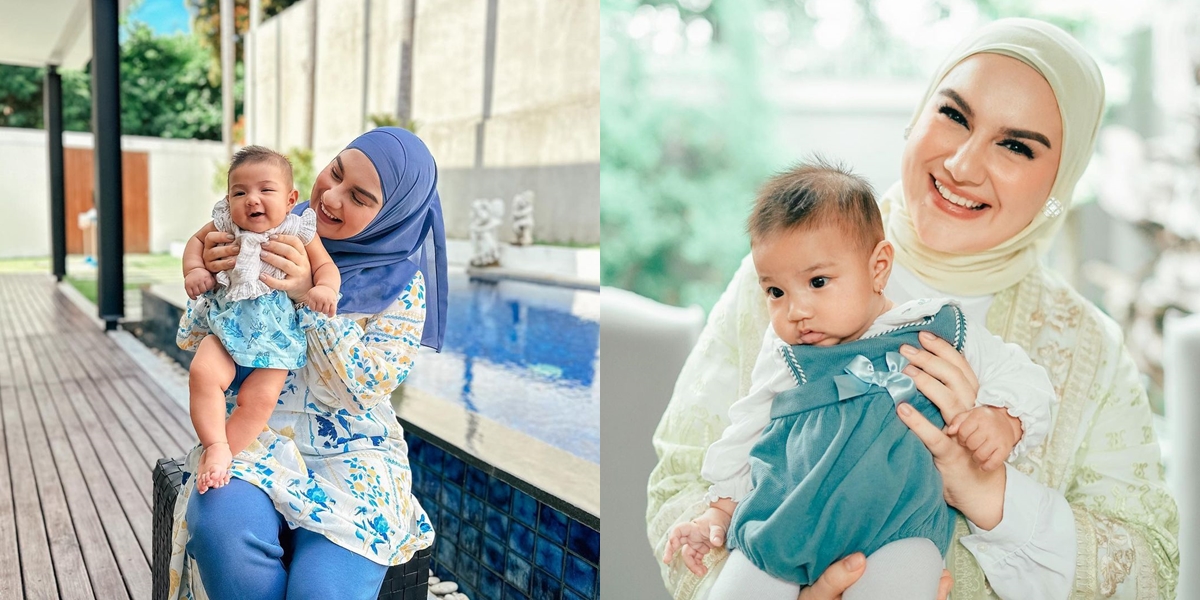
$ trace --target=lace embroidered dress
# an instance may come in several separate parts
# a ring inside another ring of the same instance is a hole
[[[293,369],[303,367],[306,361],[305,341],[292,303],[284,292],[272,289],[259,279],[261,273],[278,279],[285,276],[279,269],[262,261],[261,246],[274,234],[298,236],[305,245],[311,242],[316,232],[315,212],[310,208],[300,215],[289,214],[280,225],[261,233],[245,231],[233,223],[228,202],[224,197],[212,208],[213,225],[222,232],[233,234],[240,247],[234,268],[216,274],[218,287],[203,296],[196,309],[206,311],[209,326],[238,365],[255,368]]]
[[[411,491],[411,474],[402,430],[390,402],[392,392],[407,376],[420,347],[425,315],[425,285],[419,271],[393,305],[379,314],[328,317],[304,307],[296,312],[308,342],[308,365],[288,374],[281,396],[265,430],[232,463],[233,476],[258,486],[268,495],[291,529],[302,527],[321,534],[336,544],[382,565],[406,563],[418,550],[431,546],[435,534],[427,515]],[[198,445],[185,459],[187,474],[175,508],[168,599],[207,599],[193,562],[185,553],[189,534],[185,517],[201,449]],[[205,315],[190,302],[176,334],[179,348],[194,351],[209,330]],[[227,411],[232,410],[236,397],[227,394]]]

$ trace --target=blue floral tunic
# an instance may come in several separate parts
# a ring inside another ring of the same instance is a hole
[[[435,534],[424,510],[411,493],[411,475],[403,433],[390,402],[391,394],[409,373],[420,345],[425,313],[424,280],[419,271],[392,307],[376,315],[330,318],[304,307],[298,311],[300,325],[308,339],[308,364],[303,368],[289,373],[277,405],[263,433],[233,460],[232,475],[264,489],[290,527],[319,532],[335,543],[382,565],[406,563],[416,551],[431,546]],[[185,550],[189,535],[184,517],[195,480],[188,476],[177,500],[174,516],[169,598],[206,599],[200,580]],[[190,301],[176,336],[179,347],[194,351],[209,330],[205,314]],[[187,455],[185,471],[194,472],[202,449],[198,446]],[[227,413],[233,409],[235,397],[227,395]]]

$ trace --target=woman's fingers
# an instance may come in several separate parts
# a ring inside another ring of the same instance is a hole
[[[265,248],[260,254],[261,260],[265,263],[277,268],[289,277],[296,277],[302,270],[298,264],[292,260],[268,251]]]
[[[837,600],[852,585],[860,579],[865,570],[866,562],[865,556],[861,553],[855,553],[829,566],[813,585],[803,590],[800,595],[801,600]]]
[[[979,385],[976,375],[963,354],[958,351],[951,343],[925,330],[918,336],[923,348],[950,364],[962,376],[964,381],[972,392],[977,392]]]
[[[923,350],[906,344],[901,347],[901,352],[913,365],[939,381],[957,393],[970,395],[973,400],[979,386],[971,386],[960,365],[955,361],[949,360],[942,356],[928,350]],[[936,347],[937,343],[946,344],[944,340],[935,337],[935,341],[929,342],[922,340],[923,345],[927,343]],[[961,356],[955,351],[955,355]],[[953,347],[949,348],[953,351]]]
[[[944,569],[939,583],[938,594],[938,600],[947,600],[950,591],[954,582],[953,578],[950,572]]]
[[[916,387],[937,407],[946,421],[951,422],[964,412],[963,404],[957,395],[941,381],[928,373],[913,365],[908,365],[903,372],[912,378]]]
[[[902,403],[896,408],[899,417],[921,440],[936,458],[948,455],[953,450],[954,442],[948,436],[917,411],[909,403]]]

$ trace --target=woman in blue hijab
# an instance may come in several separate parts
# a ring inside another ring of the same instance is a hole
[[[440,350],[445,327],[447,285],[444,230],[434,160],[422,141],[407,130],[379,127],[358,137],[317,176],[309,202],[296,207],[297,212],[311,206],[318,214],[317,231],[341,273],[342,285],[337,317],[331,318],[303,307],[303,298],[313,283],[301,241],[284,235],[265,245],[262,257],[288,275],[284,280],[263,279],[298,302],[298,315],[309,345],[307,367],[290,373],[268,427],[254,439],[228,439],[235,455],[231,483],[199,495],[190,479],[185,485],[175,510],[170,598],[254,599],[311,598],[375,599],[388,566],[403,563],[433,542],[434,533],[424,510],[412,495],[406,443],[390,402],[391,393],[406,377],[421,345]],[[179,345],[186,349],[208,333],[202,310],[190,303],[179,328]],[[230,268],[238,249],[218,235],[206,240],[206,265],[212,272]],[[197,447],[187,458],[193,468],[201,450]]]

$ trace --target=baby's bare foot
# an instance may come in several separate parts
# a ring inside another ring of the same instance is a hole
[[[207,447],[203,452],[197,472],[197,491],[202,494],[210,488],[217,488],[222,487],[230,481],[231,475],[229,471],[232,461],[232,457],[227,442],[217,442]]]

